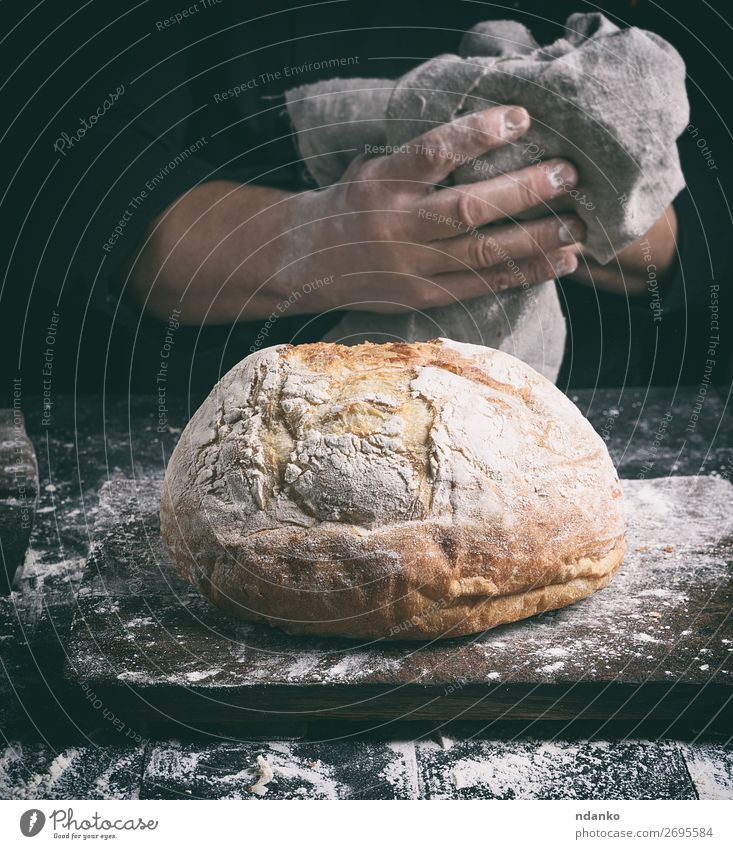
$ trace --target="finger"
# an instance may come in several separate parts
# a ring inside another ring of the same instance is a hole
[[[507,173],[485,181],[440,189],[428,196],[416,211],[419,236],[425,239],[450,236],[461,230],[468,231],[505,218],[511,218],[532,208],[564,195],[566,191],[576,185],[578,177],[575,167],[565,160],[555,159],[514,172]]]
[[[493,267],[481,273],[468,271],[456,272],[434,275],[432,279],[433,285],[426,286],[418,306],[425,309],[469,299],[514,288],[522,288],[551,279],[570,275],[577,269],[577,257],[569,250],[560,250],[549,254],[517,261],[512,260]]]
[[[416,190],[424,192],[435,183],[441,182],[456,168],[482,154],[502,146],[523,134],[529,128],[530,118],[525,108],[512,106],[500,106],[465,116],[434,128],[401,146],[397,151],[374,162],[378,178],[412,181],[417,183]]]
[[[383,285],[378,287],[384,294],[380,298],[370,297],[339,304],[339,309],[380,313],[400,313],[418,309],[427,309],[506,290],[512,288],[525,287],[557,277],[573,274],[579,262],[572,247],[545,255],[521,260],[516,263],[512,260],[482,272],[469,271],[435,274],[429,277],[418,274],[383,272],[367,272],[371,276],[388,276],[394,278],[394,283],[387,288]],[[351,272],[342,274],[343,278],[361,279],[363,272]],[[351,291],[359,291],[360,287],[356,286]]]
[[[517,260],[544,254],[584,240],[586,232],[585,225],[577,216],[566,215],[558,217],[550,216],[533,221],[507,225],[494,225],[467,235],[427,243],[422,253],[425,273],[458,271],[460,266],[476,269],[486,269],[511,260]]]

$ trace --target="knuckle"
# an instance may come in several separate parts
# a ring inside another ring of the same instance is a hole
[[[495,106],[482,110],[473,113],[468,117],[467,122],[478,130],[486,132],[494,132],[500,126],[505,107],[499,106]]]
[[[377,180],[381,174],[382,168],[382,157],[367,157],[361,153],[358,158],[351,163],[347,172],[353,169],[352,173],[357,174],[360,179],[367,180]]]
[[[467,246],[467,264],[473,268],[480,268],[484,266],[485,258],[485,250],[480,240],[470,237]]]
[[[348,164],[345,173],[359,172],[373,157],[367,156],[364,152],[360,152],[353,157]]]
[[[462,191],[458,193],[455,203],[455,214],[458,221],[467,228],[475,227],[482,223],[482,216],[486,212],[484,204],[473,193],[466,191]]]
[[[554,277],[552,264],[548,257],[538,257],[530,261],[525,271],[527,278],[532,282],[538,282]]]
[[[532,225],[526,226],[522,235],[522,245],[528,255],[538,254],[545,250],[552,249],[557,245],[558,239],[558,227],[556,223],[543,221]]]
[[[374,207],[383,207],[386,203],[393,207],[397,207],[399,194],[393,190],[391,184],[385,180],[378,164],[378,160],[367,160],[362,167],[350,175],[345,174],[340,181],[345,185],[347,201],[357,209],[368,209]]]
[[[428,309],[443,306],[451,301],[450,297],[444,290],[437,286],[434,285],[426,288],[421,305],[421,309]]]
[[[517,200],[522,209],[527,209],[535,206],[541,202],[542,196],[536,184],[537,181],[531,179],[527,180],[521,180],[516,183],[515,188]]]
[[[450,152],[446,146],[442,136],[438,134],[429,134],[425,138],[422,144],[418,145],[416,151],[421,160],[428,171],[433,171],[450,156]]]
[[[418,309],[428,309],[442,303],[441,297],[443,293],[439,286],[432,282],[427,280],[421,282],[415,289],[414,293],[413,306]]]
[[[374,158],[369,159],[363,158],[363,154],[350,163],[339,182],[346,185],[349,193],[358,196],[362,193],[366,193],[370,187],[374,187],[379,185],[381,170],[379,160]]]
[[[485,268],[490,267],[496,264],[496,253],[493,247],[487,238],[469,237],[471,240],[468,247],[468,252],[469,264],[475,268]]]

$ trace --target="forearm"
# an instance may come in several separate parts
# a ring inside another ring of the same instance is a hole
[[[149,314],[163,318],[174,308],[181,309],[181,322],[193,325],[228,323],[239,320],[256,320],[268,316],[281,298],[275,280],[283,259],[283,241],[288,238],[289,205],[295,196],[287,192],[261,186],[244,186],[230,181],[212,181],[198,186],[181,197],[152,223],[141,249],[123,270],[120,281],[127,294],[142,304]]]

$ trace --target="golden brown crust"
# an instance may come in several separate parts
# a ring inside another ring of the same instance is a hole
[[[346,346],[329,343],[314,343],[287,347],[282,356],[283,360],[296,359],[315,373],[325,373],[334,371],[336,364],[340,363],[351,369],[362,372],[372,372],[376,369],[386,371],[392,369],[403,371],[429,366],[440,368],[482,385],[527,399],[527,389],[496,380],[462,356],[440,344],[440,339],[427,342],[374,344],[367,342],[357,346]]]
[[[493,350],[438,342],[349,347],[322,344],[274,349],[246,360],[226,376],[185,430],[168,467],[161,506],[161,531],[180,573],[218,606],[243,618],[265,621],[291,633],[331,634],[361,638],[428,639],[472,633],[569,604],[607,585],[624,556],[622,491],[602,442],[579,413],[552,385],[517,361]],[[389,477],[356,479],[361,446],[368,460],[390,461],[377,472],[389,476],[391,458],[404,461],[398,481],[416,479],[411,501],[389,500],[373,481],[398,486]],[[313,452],[333,443],[338,486],[320,502],[310,496],[327,482],[331,455]],[[476,442],[470,434],[484,423],[488,431]],[[301,484],[303,468],[311,475],[309,485]],[[302,487],[294,496],[289,480]],[[312,399],[300,405],[300,393]],[[457,414],[447,410],[460,401]]]
[[[305,634],[343,636],[359,639],[385,638],[398,640],[419,641],[465,636],[530,617],[542,612],[558,609],[578,601],[607,586],[620,565],[624,554],[621,549],[606,560],[617,564],[605,574],[595,577],[577,577],[562,583],[539,587],[512,594],[494,597],[477,595],[460,598],[443,606],[439,600],[422,600],[419,593],[416,602],[404,605],[410,615],[396,616],[389,604],[366,613],[357,610],[349,614],[340,604],[337,619],[333,616],[334,610],[326,608],[320,618],[309,621],[298,620],[295,615],[287,616],[284,607],[276,617],[243,615],[241,606],[217,595],[210,599],[223,609],[242,618],[266,622],[291,634]],[[309,612],[315,613],[316,609],[307,601]],[[303,606],[298,606],[298,614],[302,615]]]
[[[247,542],[221,539],[217,557],[206,557],[212,548],[206,545],[194,564],[188,544],[181,548],[181,536],[165,534],[180,573],[217,606],[241,618],[266,622],[289,633],[420,640],[453,637],[475,633],[573,603],[608,585],[623,560],[624,539],[599,541],[593,556],[567,561],[552,560],[553,551],[523,559],[490,557],[483,533],[461,532],[459,541],[448,528],[423,526],[418,537],[402,529],[372,532],[359,546],[345,545],[341,531],[320,529],[318,534],[283,529],[266,532]]]

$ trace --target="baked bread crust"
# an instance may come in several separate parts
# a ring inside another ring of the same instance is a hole
[[[625,526],[621,488],[604,443],[574,405],[555,386],[517,359],[496,350],[441,339],[426,343],[344,346],[323,343],[270,348],[247,357],[220,381],[186,427],[168,465],[161,502],[161,531],[179,572],[219,607],[242,618],[265,621],[290,633],[328,634],[362,638],[429,639],[474,633],[572,603],[607,585],[623,559]]]

